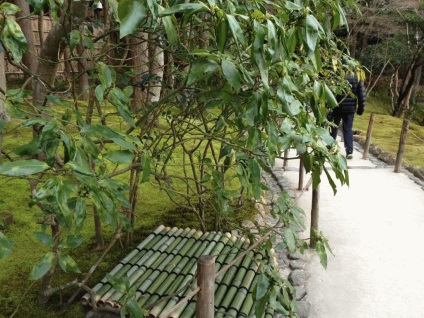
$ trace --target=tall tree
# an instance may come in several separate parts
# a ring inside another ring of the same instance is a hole
[[[32,21],[29,17],[30,17],[30,11],[29,4],[24,0],[14,0],[14,4],[18,6],[22,10],[18,12],[17,11],[16,16],[17,20],[27,41],[28,45],[28,51],[23,54],[22,60],[23,64],[27,67],[32,74],[35,74],[36,66],[36,59],[34,58],[37,54],[34,37],[34,33]],[[29,74],[24,74],[27,76]]]

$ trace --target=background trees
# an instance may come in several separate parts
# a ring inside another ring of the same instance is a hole
[[[52,283],[58,266],[64,271],[79,272],[79,268],[70,251],[80,246],[84,239],[84,226],[95,232],[98,248],[105,246],[104,230],[114,233],[112,243],[125,231],[126,243],[131,244],[131,232],[145,212],[138,199],[143,182],[159,188],[178,206],[195,214],[202,229],[206,229],[210,218],[216,229],[220,229],[238,210],[245,198],[257,200],[266,187],[261,180],[261,170],[268,170],[283,150],[293,147],[301,158],[317,186],[324,171],[335,191],[334,175],[343,184],[348,181],[346,160],[332,146],[334,142],[326,129],[328,108],[337,105],[333,94],[342,91],[341,53],[337,47],[333,31],[346,23],[345,7],[353,7],[353,1],[233,1],[165,2],[129,0],[109,3],[102,19],[97,14],[87,18],[89,2],[68,1],[63,6],[59,3],[30,2],[36,15],[48,10],[55,21],[38,54],[29,52],[38,58],[35,72],[19,64],[29,45],[22,30],[12,17],[21,8],[5,2],[0,6],[2,40],[9,62],[19,65],[29,78],[21,88],[9,90],[5,101],[9,113],[19,124],[21,143],[10,146],[10,161],[0,165],[0,174],[29,180],[31,195],[30,205],[38,208],[37,215],[41,230],[34,235],[48,250],[36,263],[30,279],[42,279],[38,300],[45,303],[59,288]],[[298,212],[286,197],[273,203],[273,210],[286,230],[284,237],[288,250],[304,245],[295,235],[294,227],[300,223]],[[57,71],[62,62],[66,64],[66,71],[58,78]],[[324,165],[329,161],[333,176]],[[74,287],[72,282],[61,287]],[[79,277],[84,284],[88,277]],[[87,216],[94,218],[92,226]]]
[[[404,1],[400,3],[396,1],[367,1],[361,2],[363,15],[359,16],[351,15],[351,30],[347,37],[350,50],[355,56],[361,60],[371,73],[371,81],[368,87],[371,91],[378,80],[388,78],[385,88],[392,98],[392,115],[398,117],[420,117],[419,110],[416,106],[416,92],[421,79],[422,62],[423,58],[422,50],[423,4],[420,0]],[[410,103],[411,97],[414,102]]]

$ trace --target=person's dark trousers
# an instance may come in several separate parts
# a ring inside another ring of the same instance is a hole
[[[333,113],[332,120],[336,127],[331,127],[331,136],[335,139],[336,139],[338,130],[338,127],[341,121],[343,121],[343,128],[344,144],[346,152],[346,155],[351,154],[353,151],[353,122],[355,113]]]

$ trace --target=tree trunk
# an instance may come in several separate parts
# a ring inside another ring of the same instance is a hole
[[[393,115],[400,118],[403,118],[406,112],[409,107],[409,102],[411,95],[413,89],[417,79],[418,73],[421,67],[421,63],[419,62],[417,56],[411,62],[407,70],[406,75],[401,88],[399,94],[394,110]]]
[[[130,43],[130,55],[129,53],[130,63],[131,67],[134,68],[137,75],[133,78],[134,90],[132,102],[132,110],[140,110],[142,106],[146,101],[147,92],[145,87],[142,87],[143,80],[148,73],[149,67],[148,40],[147,42],[148,33],[141,32],[135,37],[130,37],[129,41]]]
[[[44,38],[44,15],[42,14],[41,13],[38,17],[38,34],[39,38],[40,48],[43,46]]]
[[[78,95],[78,100],[86,100],[88,99],[89,91],[89,79],[88,75],[87,70],[89,66],[83,46],[81,44],[77,46],[77,53],[80,58],[78,61],[78,74],[79,76],[77,93]]]
[[[62,16],[60,22],[54,25],[48,34],[43,44],[40,54],[36,71],[38,78],[34,84],[33,101],[34,105],[43,105],[47,90],[53,87],[59,65],[59,57],[61,52],[65,46],[63,39],[67,37],[68,34],[72,29],[80,27],[79,26],[85,18],[88,6],[86,1],[77,1],[75,0],[70,3],[70,8],[66,8],[71,14]]]
[[[155,79],[151,85],[150,84],[149,94],[151,97],[151,102],[158,102],[160,99],[162,86],[162,82],[164,74],[164,53],[162,49],[157,45],[153,45],[152,52],[153,59],[152,60],[152,64],[151,71],[152,75],[151,77]]]
[[[6,67],[5,62],[4,51],[2,51],[2,47],[0,45],[0,120],[2,120],[6,122],[10,122],[10,117],[7,115],[4,103],[4,99],[5,97],[2,93],[2,92],[6,92],[7,87],[6,84]],[[2,160],[2,153],[1,155],[2,148],[3,134],[1,130],[0,131],[0,164]]]
[[[96,245],[95,249],[100,249],[104,247],[104,238],[102,230],[102,226],[100,216],[96,208],[94,206],[94,221],[95,227],[96,241]]]
[[[17,21],[21,28],[23,33],[24,34],[28,44],[28,51],[22,55],[22,61],[24,65],[25,65],[32,74],[34,74],[36,70],[37,62],[35,56],[37,55],[34,38],[32,23],[30,17],[29,19],[30,13],[30,9],[28,3],[24,0],[13,0],[14,4],[21,8],[21,11],[16,14]],[[27,77],[30,74],[23,74]]]
[[[412,101],[414,105],[416,104],[416,100],[417,90],[419,86],[421,78],[422,72],[422,66],[424,65],[419,65],[418,69],[417,70],[417,74],[413,89],[412,96]]]
[[[399,71],[399,67],[397,66],[394,71],[393,75],[391,77],[390,85],[391,105],[392,116],[394,116],[396,107],[396,102],[399,96],[398,87],[399,78],[398,75]]]
[[[38,303],[43,304],[48,303],[50,296],[49,289],[50,291],[52,281],[56,266],[58,262],[58,247],[60,242],[60,238],[59,225],[55,224],[51,226],[52,233],[52,237],[54,241],[54,245],[51,251],[55,254],[50,270],[42,277],[41,284],[37,300],[38,300]]]

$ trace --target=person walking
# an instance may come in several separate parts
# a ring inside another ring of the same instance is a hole
[[[364,111],[366,100],[366,95],[363,81],[359,79],[357,74],[354,73],[347,76],[346,79],[350,85],[351,91],[346,94],[338,95],[337,98],[339,105],[330,111],[327,117],[329,121],[335,123],[331,127],[331,136],[336,140],[339,125],[342,120],[342,128],[344,140],[344,145],[346,152],[346,159],[353,159],[353,130],[352,130],[355,113],[358,115],[362,115]]]

